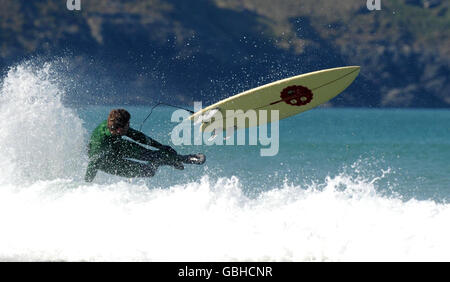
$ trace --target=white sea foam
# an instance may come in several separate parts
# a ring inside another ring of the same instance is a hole
[[[68,180],[38,181],[24,189],[9,185],[2,186],[0,190],[0,224],[2,228],[0,235],[0,259],[5,260],[132,261],[345,261],[449,260],[450,256],[449,230],[447,224],[450,214],[450,206],[429,201],[407,201],[381,197],[372,190],[371,184],[356,183],[343,175],[327,179],[325,183],[308,187],[285,186],[262,193],[257,198],[251,199],[245,196],[237,178],[221,179],[213,181],[206,177],[197,182],[161,189],[126,182],[104,185],[86,185]],[[336,188],[343,185],[347,188],[342,190]]]
[[[0,90],[0,148],[2,155],[0,166],[2,176],[0,182],[17,182],[34,181],[38,179],[53,179],[57,177],[69,177],[74,175],[74,171],[83,160],[85,145],[85,137],[86,133],[82,126],[82,122],[72,110],[63,106],[61,99],[64,92],[58,84],[58,76],[52,73],[52,64],[47,63],[40,67],[36,67],[30,62],[26,62],[15,67],[11,68],[2,82]]]

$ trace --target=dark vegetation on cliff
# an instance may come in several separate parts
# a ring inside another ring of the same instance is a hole
[[[381,0],[382,11],[368,11],[365,0],[330,1],[326,0],[167,0],[132,1],[108,0],[82,1],[82,11],[68,11],[65,0],[0,0],[0,67],[3,71],[15,64],[32,57],[41,60],[55,60],[63,58],[68,81],[75,81],[67,100],[74,103],[149,104],[157,100],[187,103],[198,99],[207,104],[248,89],[286,77],[320,69],[349,65],[361,65],[361,75],[349,89],[329,104],[336,106],[402,107],[450,107],[450,16],[449,1],[431,0]]]

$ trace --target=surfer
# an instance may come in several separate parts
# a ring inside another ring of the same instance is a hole
[[[201,154],[187,155],[179,155],[172,147],[161,144],[143,133],[129,127],[130,113],[123,109],[112,109],[107,120],[102,122],[92,133],[88,148],[89,163],[87,169],[85,177],[85,181],[90,182],[94,179],[98,170],[111,174],[126,177],[152,177],[160,165],[168,165],[180,170],[184,169],[183,163],[188,164],[203,164],[205,161],[205,155]],[[159,150],[153,150],[145,148],[141,144],[153,147]]]

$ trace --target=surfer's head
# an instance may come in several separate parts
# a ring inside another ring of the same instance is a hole
[[[130,113],[124,109],[113,109],[109,114],[107,122],[108,127],[110,131],[113,135],[126,135],[128,131],[129,127]]]

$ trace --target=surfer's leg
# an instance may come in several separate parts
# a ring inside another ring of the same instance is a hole
[[[204,154],[196,154],[184,155],[172,154],[168,152],[159,150],[160,151],[147,150],[141,155],[140,159],[144,161],[148,161],[150,166],[155,170],[162,165],[168,165],[180,170],[184,169],[183,163],[188,164],[196,164],[200,165],[205,162],[206,158]]]
[[[121,159],[110,162],[101,165],[99,169],[107,173],[124,177],[132,178],[135,177],[152,177],[155,175],[156,169],[152,166],[145,164],[129,160],[124,159]]]
[[[179,155],[160,150],[156,151],[157,150],[147,150],[140,156],[142,157],[138,158],[149,163],[148,165],[152,167],[153,167],[155,171],[159,166],[164,165],[168,165],[180,170],[184,169],[184,167],[180,159],[179,160]]]

